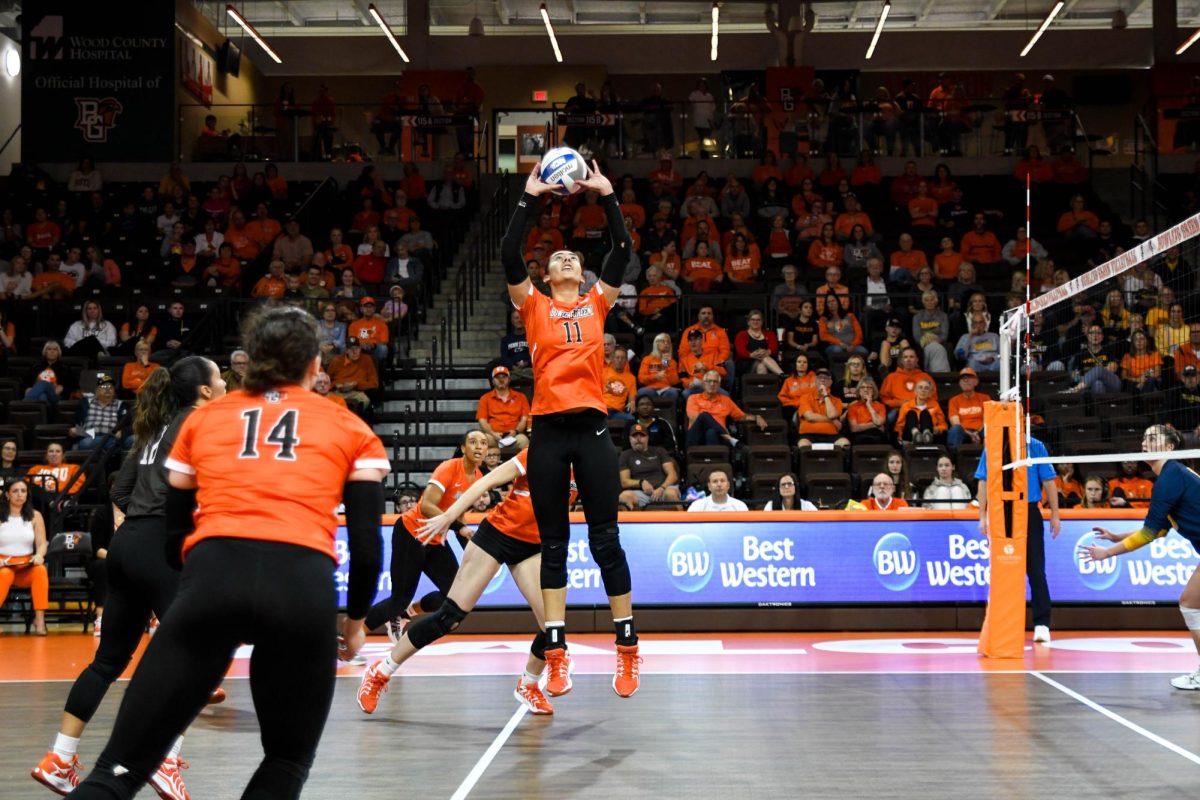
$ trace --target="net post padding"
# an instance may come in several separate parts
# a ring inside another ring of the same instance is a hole
[[[978,652],[988,658],[1023,658],[1025,640],[1027,503],[1027,469],[1004,470],[1004,465],[1026,457],[1026,442],[1021,427],[1020,407],[1018,403],[993,401],[984,404],[987,514],[991,566],[987,608],[978,644]]]

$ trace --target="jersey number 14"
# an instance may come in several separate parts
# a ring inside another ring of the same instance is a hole
[[[266,444],[279,447],[273,458],[280,460],[296,460],[295,448],[300,442],[297,432],[298,412],[295,408],[284,412],[270,429],[264,440]],[[263,408],[251,408],[242,412],[241,416],[245,422],[244,446],[239,458],[259,458],[258,439]]]

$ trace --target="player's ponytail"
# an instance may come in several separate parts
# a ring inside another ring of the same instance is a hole
[[[140,451],[156,437],[168,422],[176,409],[170,372],[167,368],[159,367],[151,372],[143,384],[138,394],[133,415],[132,427],[135,440],[134,451]]]
[[[276,307],[257,312],[248,317],[242,327],[242,341],[250,359],[242,386],[247,392],[258,394],[273,389],[301,383],[313,361],[319,353],[318,322],[302,310],[290,307]]]

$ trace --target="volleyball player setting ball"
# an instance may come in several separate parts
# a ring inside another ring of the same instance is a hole
[[[382,480],[391,468],[382,443],[361,419],[310,390],[321,368],[316,321],[300,309],[274,308],[250,316],[242,328],[243,347],[251,356],[243,387],[194,411],[182,425],[166,463],[169,473],[165,509],[168,559],[182,566],[179,591],[128,686],[109,741],[91,773],[70,796],[92,800],[133,797],[161,762],[175,737],[196,717],[242,643],[251,644],[250,683],[265,753],[242,798],[297,798],[307,778],[332,700],[338,651],[334,507],[344,501],[350,557],[343,659],[351,659],[365,640],[363,621],[373,597],[381,563],[380,520],[383,508]]]
[[[1078,555],[1081,560],[1099,561],[1133,551],[1167,534],[1172,526],[1200,553],[1200,476],[1181,461],[1149,457],[1145,461],[1156,475],[1145,520],[1138,530],[1126,533],[1115,533],[1100,527],[1093,529],[1098,538],[1117,543],[1110,546],[1098,544],[1080,546]],[[1188,580],[1179,598],[1179,607],[1198,653],[1200,653],[1200,570],[1196,570]],[[1164,425],[1152,425],[1143,433],[1142,450],[1149,454],[1181,449],[1184,439],[1177,429]],[[1194,691],[1200,690],[1200,667],[1194,672],[1173,678],[1170,682],[1175,689]]]
[[[543,602],[540,590],[541,551],[539,531],[530,499],[528,471],[528,448],[469,486],[454,503],[419,526],[416,536],[424,542],[441,540],[478,499],[492,490],[512,483],[511,490],[478,527],[464,550],[462,563],[442,605],[435,612],[422,616],[410,625],[385,659],[373,664],[364,674],[357,697],[360,708],[368,714],[373,713],[392,676],[399,666],[423,648],[456,629],[475,605],[500,567],[507,566],[517,586],[530,605],[538,624],[539,632],[534,638],[523,674],[518,680],[514,696],[534,714],[553,714],[554,708],[538,686],[545,667],[546,634]],[[569,668],[566,688],[570,689]],[[575,498],[572,490],[568,503]]]
[[[166,459],[182,425],[194,410],[225,395],[226,387],[216,363],[197,355],[178,360],[170,369],[156,368],[139,391],[133,418],[134,446],[124,461],[110,491],[113,502],[126,517],[115,533],[105,562],[109,581],[105,606],[105,622],[95,656],[71,687],[54,744],[32,771],[32,777],[62,795],[79,785],[77,749],[80,738],[111,685],[128,665],[153,614],[164,620],[178,590],[180,573],[166,562],[164,505],[168,489]],[[167,756],[150,777],[150,785],[164,800],[187,800],[188,795],[179,770],[187,764],[179,759],[182,735],[174,741]]]
[[[613,615],[616,634],[617,664],[612,686],[619,696],[630,697],[639,687],[638,641],[633,621],[630,571],[619,538],[617,520],[619,485],[617,458],[608,433],[606,407],[602,392],[604,320],[616,298],[632,246],[611,184],[594,161],[590,175],[574,181],[572,189],[597,191],[606,216],[611,247],[603,263],[599,281],[582,297],[583,265],[577,253],[563,250],[551,254],[545,277],[551,296],[537,292],[529,279],[522,255],[523,234],[542,194],[564,189],[541,179],[541,164],[533,168],[502,243],[501,254],[511,299],[525,325],[534,376],[532,437],[528,457],[528,475],[532,506],[541,536],[541,583],[546,619],[547,692],[555,696],[571,689],[565,627],[569,496],[572,467],[584,509],[591,555],[598,566]]]

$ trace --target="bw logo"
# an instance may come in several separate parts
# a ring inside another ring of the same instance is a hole
[[[42,18],[40,22],[31,29],[28,44],[28,57],[32,60],[62,60],[66,44],[66,40],[63,34],[64,27],[62,15],[53,15]]]
[[[91,143],[103,143],[107,141],[109,131],[116,127],[116,119],[124,110],[122,105],[116,98],[108,97],[102,99],[76,97],[75,101],[77,106],[77,118],[75,126],[81,133],[84,141]]]

